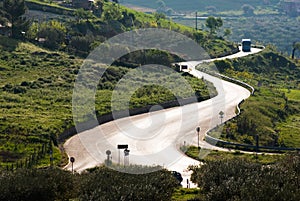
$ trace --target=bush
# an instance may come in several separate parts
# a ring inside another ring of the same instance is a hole
[[[157,171],[140,175],[134,174],[121,173],[105,167],[96,168],[80,175],[78,174],[73,175],[71,172],[55,168],[43,169],[17,169],[15,172],[0,170],[0,185],[1,187],[0,200],[11,201],[41,201],[68,200],[72,199],[81,200],[103,200],[107,201],[124,200],[166,200],[170,200],[174,189],[179,185],[174,176],[167,170],[157,170],[157,167],[129,166],[132,172],[136,171],[143,172],[141,171],[156,170]]]
[[[46,169],[42,170],[30,169],[19,169],[15,172],[0,171],[0,185],[1,187],[0,200],[11,201],[37,201],[44,200],[42,201],[64,200],[68,199],[73,198],[75,192],[73,175],[68,172],[58,169]]]
[[[193,172],[191,180],[200,186],[201,191],[205,196],[205,200],[209,201],[211,200],[218,201],[236,200],[234,201],[245,200],[251,201],[258,200],[266,200],[270,201],[277,200],[297,201],[300,195],[300,188],[299,184],[300,180],[300,173],[299,169],[300,165],[300,158],[299,153],[297,154],[287,155],[284,160],[273,165],[263,166],[263,165],[239,159],[208,161],[203,165],[199,167],[192,167]]]
[[[170,200],[173,192],[176,186],[177,186],[177,182],[170,172],[163,170],[141,175],[123,173],[114,171],[114,170],[105,167],[101,167],[90,173],[83,175],[85,179],[81,186],[82,190],[80,194],[80,200],[103,200],[107,201],[124,200],[146,200],[144,201],[153,200]]]

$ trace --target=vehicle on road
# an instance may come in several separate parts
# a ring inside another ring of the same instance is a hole
[[[180,173],[176,171],[171,171],[172,175],[178,180],[179,184],[183,181],[183,177],[182,177],[181,173]]]
[[[251,52],[251,39],[242,39],[242,51],[245,52]]]

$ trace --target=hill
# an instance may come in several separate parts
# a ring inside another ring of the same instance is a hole
[[[260,53],[246,57],[237,59],[221,61],[216,61],[215,64],[220,71],[229,76],[243,81],[252,85],[256,89],[253,95],[241,104],[241,114],[235,118],[226,123],[223,128],[217,128],[210,133],[213,137],[216,133],[222,133],[221,138],[226,141],[236,142],[242,144],[246,144],[255,145],[257,135],[259,139],[259,146],[291,147],[296,148],[300,148],[300,137],[297,129],[300,124],[299,115],[300,110],[299,103],[300,100],[298,96],[299,92],[300,66],[298,62],[282,55],[272,48],[268,48]],[[203,66],[198,67],[204,71],[208,67]],[[235,146],[229,146],[231,149]]]
[[[163,5],[172,9],[177,12],[182,12],[205,11],[209,8],[213,7],[219,12],[223,11],[236,10],[241,10],[241,7],[245,4],[252,5],[250,6],[256,7],[260,7],[264,8],[277,6],[277,4],[281,1],[279,0],[270,0],[266,1],[260,0],[253,0],[249,1],[245,0],[189,0],[188,3],[183,3],[183,1],[181,0],[161,0],[157,1],[137,0],[125,0],[120,2],[124,3],[122,4],[127,4],[155,9],[157,9]]]
[[[74,10],[73,14],[67,13],[69,17],[56,13],[55,18],[51,18],[44,21],[33,21],[25,35],[18,39],[14,39],[4,36],[0,36],[0,74],[1,78],[0,87],[1,94],[0,99],[1,103],[0,128],[0,160],[3,165],[26,166],[43,166],[49,164],[49,156],[53,157],[56,165],[66,162],[59,147],[62,133],[73,126],[72,115],[72,92],[76,75],[84,59],[98,44],[111,37],[128,30],[151,27],[166,28],[182,33],[195,40],[206,49],[213,58],[222,54],[230,54],[237,47],[232,43],[228,42],[219,37],[210,34],[204,31],[197,30],[172,22],[163,15],[150,15],[138,12],[116,4],[104,2],[102,15],[98,16],[82,9]],[[127,55],[118,61],[105,73],[98,86],[96,101],[96,111],[98,115],[109,114],[111,110],[111,94],[118,81],[132,68],[145,64],[144,56],[149,57],[148,62],[159,63],[163,65],[169,65],[180,58],[166,52],[151,50],[145,50]],[[130,102],[130,108],[144,107],[175,100],[173,93],[159,86],[143,87],[134,94]],[[208,83],[186,75],[182,75],[194,89],[198,95],[199,100],[204,100],[210,97],[207,88]],[[166,78],[165,82],[172,82],[171,78]],[[283,71],[282,76],[286,76],[288,72]],[[186,94],[183,98],[190,96]],[[259,62],[259,59],[252,61]],[[137,78],[136,82],[141,83]]]
[[[75,10],[73,16],[56,14],[43,21],[37,21],[33,20],[26,34],[16,39],[5,36],[0,36],[0,92],[1,111],[0,118],[0,162],[2,166],[17,167],[45,166],[49,165],[49,157],[53,158],[53,165],[61,165],[66,162],[63,152],[60,148],[61,136],[64,131],[73,126],[72,107],[72,92],[76,76],[86,55],[105,40],[119,33],[139,27],[144,28],[150,27],[169,28],[185,34],[192,38],[200,34],[203,38],[198,39],[198,43],[207,44],[213,41],[213,46],[210,44],[208,49],[212,56],[218,56],[218,54],[229,53],[235,49],[234,45],[217,37],[208,37],[208,33],[192,29],[168,20],[161,16],[160,17],[137,12],[111,3],[105,3],[103,7],[103,15],[98,17],[85,10]],[[166,52],[151,50],[145,50],[127,55],[110,67],[99,82],[96,99],[96,111],[98,115],[111,113],[111,94],[116,84],[131,68],[145,64],[142,58],[147,55],[148,62],[160,63],[167,66],[179,58]],[[159,86],[143,87],[133,95],[130,101],[130,108],[136,108],[143,107],[175,100],[174,93]],[[182,75],[196,91],[199,100],[204,100],[210,97],[207,88],[210,84],[182,73]],[[182,90],[183,98],[187,98],[191,95]],[[47,16],[48,12],[34,11]],[[172,82],[171,78],[166,78],[165,83]],[[137,79],[132,81],[141,82]],[[133,21],[135,26],[131,26]]]

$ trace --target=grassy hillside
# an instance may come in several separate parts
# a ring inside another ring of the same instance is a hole
[[[45,165],[49,163],[49,154],[52,149],[54,154],[55,164],[59,164],[62,157],[58,148],[58,144],[57,139],[62,132],[73,125],[72,120],[72,92],[76,75],[83,61],[84,60],[67,54],[63,52],[46,50],[31,43],[16,40],[0,36],[0,78],[1,76],[0,89],[1,93],[0,98],[1,105],[0,124],[0,162],[8,164],[16,162],[29,164],[33,163],[41,165]],[[96,100],[96,110],[99,115],[105,114],[111,112],[111,97],[112,91],[120,78],[121,78],[131,69],[119,66],[120,67],[110,67],[99,82]],[[171,101],[175,98],[172,92],[158,86],[142,88],[134,94],[130,102],[130,107],[134,108]],[[201,80],[185,75],[185,77],[201,98],[205,99],[209,98],[209,94],[207,90],[207,85]],[[179,92],[183,98],[191,96],[184,91]],[[142,82],[137,77],[131,82]],[[166,83],[171,81],[171,78],[165,79]]]
[[[66,47],[66,41],[57,41],[57,37],[52,37],[50,43],[46,42],[43,44],[48,48],[54,46],[57,50],[58,46],[67,50],[84,57],[95,47],[106,39],[124,32],[140,28],[159,28],[166,29],[181,33],[195,40],[207,51],[210,56],[215,57],[225,54],[229,54],[236,51],[236,45],[223,39],[222,37],[213,36],[209,35],[206,31],[196,30],[193,28],[179,24],[164,15],[154,14],[147,14],[130,9],[121,5],[108,2],[103,2],[102,11],[100,12],[101,9],[96,9],[92,12],[81,10],[72,9],[72,13],[67,13],[68,17],[64,17],[65,10],[58,11],[49,9],[44,13],[44,2],[39,4],[40,1],[34,0],[35,6],[28,6],[35,12],[31,15],[29,11],[28,16],[38,16],[36,10],[42,12],[38,19],[33,19],[34,23],[26,34],[26,37],[32,40],[38,37],[51,38],[45,33],[49,33],[52,31],[46,30],[42,34],[36,31],[46,26],[49,30],[49,24],[45,24],[45,21],[52,19],[61,22],[65,31],[61,34],[65,37],[71,38]],[[57,3],[47,4],[48,7],[57,9]],[[47,16],[49,12],[54,12],[57,17],[53,19],[52,15]]]
[[[1,104],[0,125],[0,164],[12,164],[16,166],[48,165],[51,152],[54,158],[54,164],[59,165],[63,160],[57,140],[64,130],[73,126],[72,115],[72,92],[76,75],[84,59],[98,44],[111,37],[123,32],[138,28],[162,28],[177,31],[197,40],[201,44],[206,44],[207,49],[211,56],[217,56],[224,53],[229,53],[236,48],[233,44],[216,37],[211,37],[205,32],[199,31],[173,22],[163,16],[150,15],[134,11],[125,7],[107,2],[103,6],[103,15],[92,15],[89,11],[73,10],[67,17],[56,10],[57,6],[53,2],[53,8],[57,18],[52,18],[45,17],[38,20],[32,19],[30,27],[21,41],[0,36],[0,89],[1,93],[0,100]],[[158,63],[164,65],[168,65],[176,60],[175,56],[158,51],[150,51],[132,53],[108,69],[99,82],[95,106],[98,116],[111,112],[111,94],[119,79],[123,77],[132,67],[143,65],[143,57],[147,56],[148,62]],[[158,86],[142,87],[132,95],[130,102],[130,108],[142,107],[171,101],[175,99],[173,92]],[[197,92],[199,100],[203,100],[215,95],[215,91],[209,95],[207,87],[211,87],[210,84],[187,75],[182,75]],[[43,15],[43,8],[45,4],[35,0],[35,15],[38,11]],[[182,98],[191,96],[184,91],[179,92]],[[41,37],[46,41],[39,44],[35,39]],[[52,12],[52,4],[47,4],[47,11]],[[165,83],[173,82],[172,78],[166,78]],[[142,84],[138,78],[131,81]]]
[[[184,34],[196,40],[214,57],[224,53],[229,53],[235,49],[235,45],[225,41],[220,37],[214,37],[203,31],[198,31],[173,22],[163,16],[150,15],[134,11],[127,8],[106,2],[104,6],[104,14],[100,16],[92,16],[88,13],[77,14],[65,21],[35,22],[22,40],[16,40],[2,36],[0,38],[0,75],[1,79],[0,86],[1,95],[0,100],[1,104],[0,125],[0,163],[5,164],[12,164],[20,166],[45,165],[49,164],[49,153],[53,152],[54,164],[60,164],[63,160],[57,139],[65,129],[73,126],[71,106],[74,81],[85,56],[102,41],[119,33],[137,28],[157,27],[170,29]],[[96,98],[96,103],[95,107],[99,116],[111,112],[111,97],[112,91],[120,79],[134,66],[144,65],[142,57],[146,54],[152,62],[160,58],[158,62],[166,61],[165,66],[177,59],[172,55],[158,51],[144,51],[131,54],[124,60],[120,60],[105,73],[99,83]],[[174,100],[173,93],[159,86],[142,87],[133,94],[129,104],[131,108],[141,107]],[[216,93],[209,94],[207,89],[210,85],[201,80],[183,74],[184,78],[189,82],[199,96],[199,100],[203,100]],[[34,40],[35,36],[41,36],[44,33],[48,42],[38,43]],[[250,66],[258,64],[259,59],[249,63]],[[191,96],[182,90],[182,98]],[[60,38],[48,34],[59,32]],[[72,35],[70,41],[64,41],[65,37]],[[172,82],[172,78],[165,78],[166,83]],[[138,83],[142,83],[138,78],[131,81]],[[114,16],[109,16],[109,13],[114,13]],[[286,75],[284,70],[282,76]],[[58,38],[63,39],[58,42]]]
[[[276,5],[281,1],[279,0],[272,0],[268,1],[258,0],[253,0],[249,1],[245,0],[190,0],[187,2],[185,2],[181,0],[163,0],[166,6],[171,8],[175,10],[176,11],[205,11],[207,7],[213,6],[219,11],[238,10],[242,9],[241,8],[244,4],[248,4],[253,6],[256,7],[260,6],[261,7],[275,6]],[[130,4],[135,5],[157,9],[158,8],[160,4],[156,1],[138,0],[123,0],[122,3]]]
[[[259,135],[259,144],[267,146],[300,147],[299,133],[297,127],[299,124],[300,111],[299,102],[300,100],[298,94],[300,74],[300,67],[299,63],[281,55],[274,50],[268,49],[256,55],[252,55],[247,57],[231,60],[215,62],[216,66],[227,75],[244,81],[251,84],[256,90],[254,94],[242,104],[241,108],[242,112],[237,118],[227,123],[222,131],[222,139],[247,144],[255,144],[255,136]],[[200,68],[206,68],[203,66]]]

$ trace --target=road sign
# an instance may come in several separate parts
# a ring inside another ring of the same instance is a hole
[[[106,153],[107,155],[111,155],[111,151],[109,150],[107,150]]]
[[[74,157],[70,157],[70,162],[73,163],[75,162],[75,158]]]
[[[121,149],[127,149],[128,148],[128,144],[120,144],[116,146],[118,147],[116,148]]]
[[[127,156],[129,155],[130,150],[126,149],[124,151],[124,155]]]

